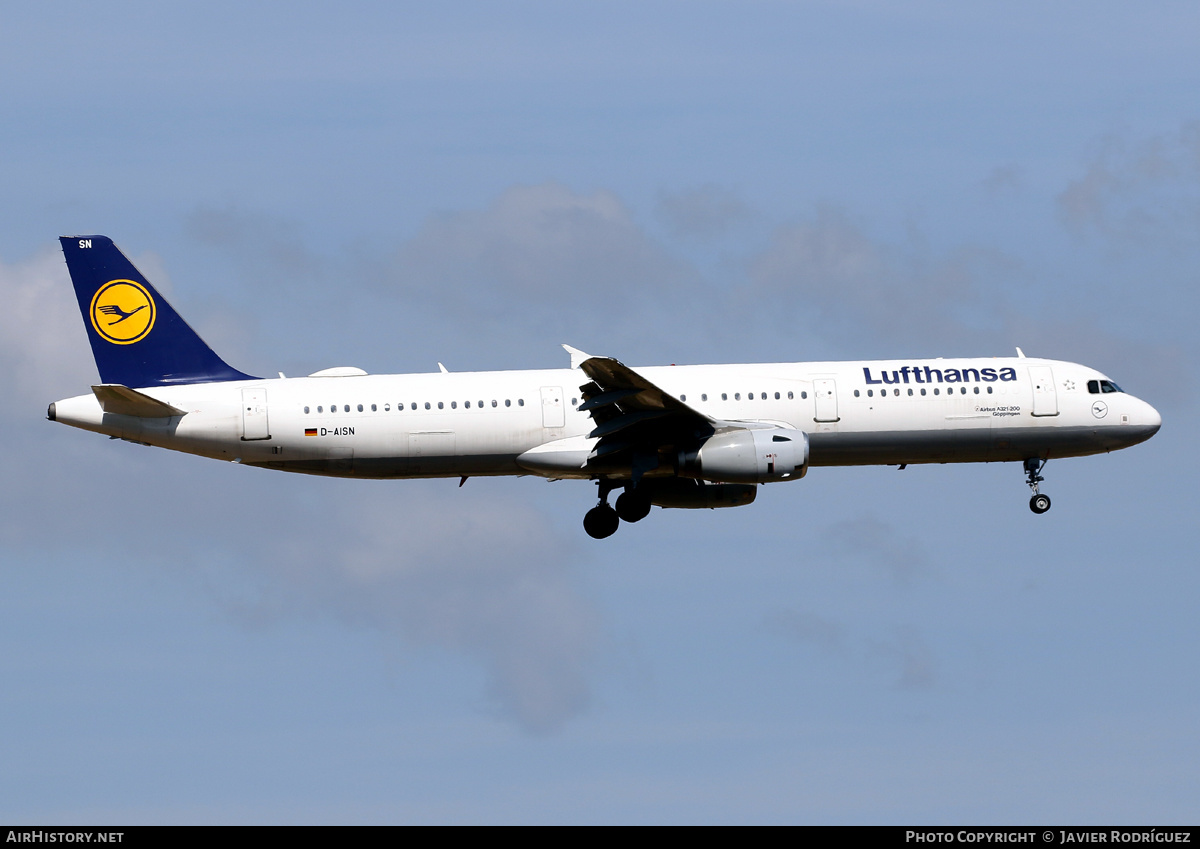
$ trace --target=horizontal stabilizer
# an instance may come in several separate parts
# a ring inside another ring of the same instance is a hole
[[[161,418],[186,415],[184,411],[120,384],[92,385],[92,390],[105,413],[117,414],[142,418]]]

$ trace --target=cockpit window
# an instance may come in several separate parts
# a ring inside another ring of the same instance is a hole
[[[1089,394],[1114,393],[1123,392],[1118,385],[1111,381],[1107,380],[1089,380],[1087,384]]]

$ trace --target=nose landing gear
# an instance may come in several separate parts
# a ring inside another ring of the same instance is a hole
[[[1027,474],[1027,483],[1033,494],[1029,503],[1031,511],[1040,515],[1050,510],[1051,502],[1049,496],[1039,493],[1039,484],[1045,480],[1039,473],[1047,461],[1040,458],[1035,457],[1024,460],[1024,467]]]

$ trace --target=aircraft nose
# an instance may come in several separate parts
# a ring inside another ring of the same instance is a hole
[[[1117,426],[1112,432],[1116,446],[1123,448],[1141,443],[1149,439],[1159,431],[1162,423],[1162,417],[1153,406],[1133,396],[1127,396],[1122,408],[1120,417],[1112,423]]]
[[[1134,444],[1147,440],[1158,432],[1162,423],[1161,415],[1153,406],[1137,398],[1137,403],[1130,417],[1128,432]]]
[[[1161,426],[1162,422],[1161,416],[1157,410],[1150,405],[1143,402],[1145,407],[1145,425],[1149,431],[1149,436],[1157,433]]]

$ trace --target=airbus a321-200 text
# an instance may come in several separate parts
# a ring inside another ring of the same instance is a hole
[[[372,375],[354,367],[330,368],[302,378],[257,378],[230,367],[202,341],[108,237],[75,235],[60,239],[101,380],[90,393],[49,404],[48,419],[133,442],[280,471],[357,478],[427,478],[520,475],[596,481],[600,500],[584,517],[585,532],[599,539],[647,516],[653,504],[663,508],[729,508],[753,502],[760,484],[800,480],[811,467],[1009,461],[1023,464],[1034,514],[1047,512],[1051,499],[1038,490],[1046,460],[1108,452],[1148,440],[1162,424],[1156,410],[1095,370],[1075,363],[1025,357],[1001,358],[709,365],[632,368],[610,357],[592,356],[569,346],[570,369]]]

